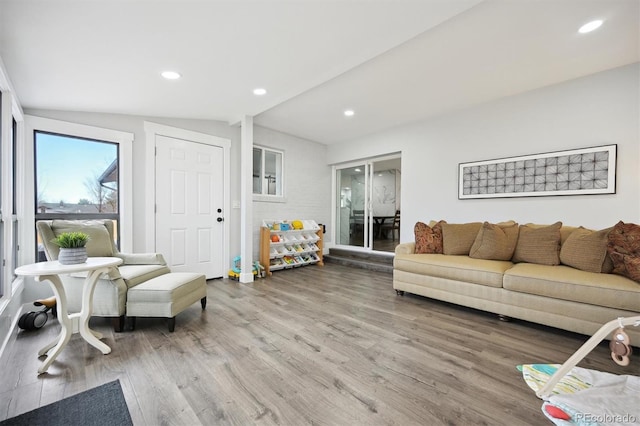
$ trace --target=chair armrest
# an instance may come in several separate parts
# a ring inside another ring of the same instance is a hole
[[[128,265],[166,265],[166,262],[162,254],[158,253],[119,253],[115,256],[122,258],[123,260],[123,264]]]
[[[415,251],[415,242],[410,242],[406,243],[398,244],[395,249],[395,253],[398,254],[413,254]]]

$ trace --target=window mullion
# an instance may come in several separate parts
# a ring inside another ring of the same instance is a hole
[[[268,183],[267,181],[265,186],[265,182],[266,176],[265,178],[266,156],[266,149],[262,148],[261,149],[261,194],[263,195],[268,194]]]

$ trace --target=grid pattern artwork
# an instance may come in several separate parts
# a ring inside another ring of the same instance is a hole
[[[607,146],[494,160],[460,164],[459,199],[471,198],[517,197],[528,196],[615,193],[615,169],[616,145]]]

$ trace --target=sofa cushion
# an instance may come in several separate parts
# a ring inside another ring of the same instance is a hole
[[[449,256],[441,254],[396,254],[394,260],[394,269],[424,275],[459,281],[467,282],[494,287],[502,287],[503,275],[505,271],[513,265],[510,261],[498,261],[479,259],[475,259],[465,256]]]
[[[421,222],[417,222],[414,227],[415,241],[415,253],[420,253],[424,254],[429,253],[443,253],[442,225],[443,221],[437,223],[432,227]]]
[[[593,231],[580,227],[571,233],[567,239],[562,245],[560,251],[560,259],[561,263],[587,272],[606,273],[610,273],[613,268],[612,262],[607,252],[608,235],[612,228],[608,228],[600,231]]]
[[[504,289],[558,299],[636,312],[640,304],[640,286],[629,279],[617,275],[597,273],[583,271],[567,266],[552,266],[522,263],[515,265],[504,273]]]
[[[522,262],[547,265],[558,265],[560,262],[559,258],[560,242],[560,229],[562,226],[562,222],[556,222],[555,224],[541,227],[537,227],[529,225],[521,225],[519,229],[518,241],[516,246],[512,260],[517,263]]]
[[[478,233],[469,253],[470,257],[474,258],[492,260],[511,260],[517,241],[519,228],[516,222],[507,225],[491,224],[488,222],[484,222]]]
[[[449,255],[468,255],[482,224],[481,222],[472,222],[474,223],[456,224],[442,223],[443,245],[443,253]]]
[[[637,282],[640,282],[640,226],[632,223],[625,223],[620,220],[613,228],[609,234],[607,249],[613,263],[613,273],[625,276]]]

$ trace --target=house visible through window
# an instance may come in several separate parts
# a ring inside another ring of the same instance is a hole
[[[253,194],[259,195],[283,197],[283,168],[284,152],[257,146],[253,146]]]
[[[118,144],[38,131],[35,131],[35,183],[36,205],[35,220],[65,219],[70,220],[81,219],[112,219],[117,228],[119,217],[119,153]],[[45,261],[40,242],[38,242],[38,260]]]

